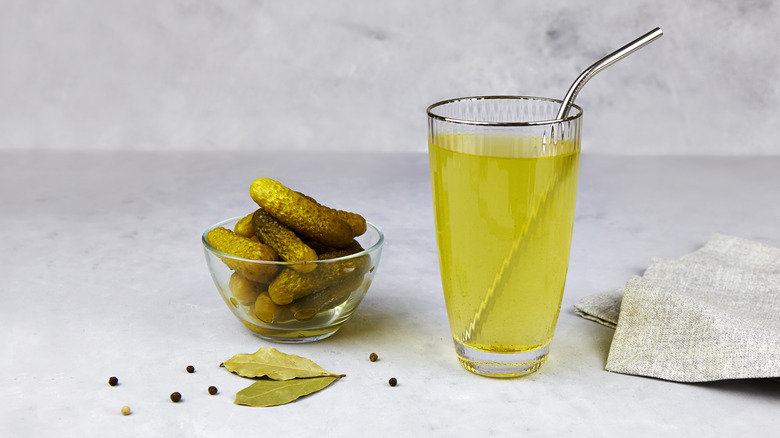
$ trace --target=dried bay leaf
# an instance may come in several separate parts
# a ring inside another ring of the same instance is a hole
[[[271,347],[262,347],[254,353],[250,354],[243,353],[235,355],[222,364],[230,371],[244,377],[252,378],[265,376],[271,379],[280,381],[303,378],[327,376],[335,378],[340,378],[344,376],[330,373],[309,359],[294,355],[285,354]]]
[[[235,398],[234,403],[238,405],[244,405],[256,407],[266,407],[284,404],[291,402],[303,396],[322,390],[336,380],[336,377],[316,377],[314,378],[304,378],[280,381],[270,380],[259,380],[248,387],[238,392]]]

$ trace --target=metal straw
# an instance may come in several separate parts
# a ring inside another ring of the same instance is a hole
[[[558,187],[557,180],[553,180],[537,199],[537,203],[530,212],[529,218],[525,226],[515,238],[509,253],[502,264],[484,298],[471,321],[464,331],[462,341],[466,343],[472,342],[475,335],[480,331],[482,320],[488,314],[495,303],[496,291],[502,287],[502,281],[507,270],[516,262],[522,244],[531,224],[543,210],[552,194]],[[571,86],[562,102],[556,120],[562,120],[567,114],[573,102],[580,90],[590,78],[602,70],[658,38],[663,34],[661,28],[656,28],[598,61],[581,73]],[[551,131],[551,138],[555,138],[555,133]]]
[[[562,104],[558,112],[556,119],[562,119],[566,117],[574,100],[579,92],[589,79],[604,69],[653,41],[663,35],[663,31],[657,27],[651,31],[603,58],[584,70],[571,86],[563,100]]]

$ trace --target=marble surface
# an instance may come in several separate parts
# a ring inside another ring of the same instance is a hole
[[[197,150],[296,150],[424,152],[425,108],[434,101],[461,96],[491,94],[520,94],[562,98],[577,75],[598,59],[659,25],[666,32],[663,38],[598,75],[582,90],[577,101],[585,110],[584,152],[639,155],[650,154],[780,154],[780,148],[770,134],[780,123],[780,53],[775,46],[780,37],[780,3],[770,0],[602,0],[582,1],[428,0],[295,0],[138,0],[131,2],[112,0],[3,0],[0,11],[0,149]]]
[[[0,346],[0,424],[6,436],[282,436],[511,436],[775,436],[780,384],[766,380],[681,384],[603,371],[613,331],[574,315],[572,304],[584,296],[620,287],[631,275],[642,271],[651,256],[676,257],[698,248],[716,231],[780,246],[780,172],[780,157],[649,157],[583,156],[571,264],[561,315],[549,360],[538,373],[521,379],[501,380],[473,376],[458,365],[449,334],[441,290],[433,230],[427,158],[424,154],[379,154],[0,151],[0,267]],[[234,354],[272,345],[253,336],[238,323],[220,299],[207,272],[200,242],[201,231],[216,221],[252,210],[247,187],[258,175],[276,178],[325,202],[347,205],[384,229],[388,241],[372,289],[351,320],[334,337],[307,345],[274,345],[284,352],[307,356],[331,371],[348,375],[320,393],[273,409],[233,406],[233,395],[248,383],[217,366]],[[183,403],[172,404],[167,397],[175,390],[183,394]],[[112,388],[106,383],[109,376],[118,376],[121,385]],[[205,393],[210,384],[220,388],[216,397]],[[134,413],[124,418],[119,411],[124,404]],[[367,360],[370,352],[380,355],[378,363]],[[397,377],[399,386],[388,387],[388,378]],[[190,363],[197,369],[193,375],[184,371]]]

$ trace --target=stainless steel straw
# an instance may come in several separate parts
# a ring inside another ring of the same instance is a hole
[[[556,118],[560,120],[566,117],[571,106],[578,93],[587,82],[591,78],[604,69],[653,41],[662,36],[663,31],[657,27],[651,31],[601,59],[583,71],[570,87],[563,101]]]
[[[496,290],[500,289],[505,272],[513,263],[517,263],[516,259],[522,243],[530,225],[544,208],[553,191],[559,186],[554,179],[538,198],[538,201],[530,213],[530,218],[525,226],[516,237],[508,254],[498,271],[492,283],[469,325],[464,332],[462,342],[467,343],[471,342],[473,337],[480,329],[480,323],[492,307],[496,294]],[[570,87],[557,114],[556,121],[565,118],[576,96],[588,80],[607,67],[660,37],[664,33],[658,27],[601,59],[583,71]],[[551,131],[551,138],[554,143],[555,133]]]

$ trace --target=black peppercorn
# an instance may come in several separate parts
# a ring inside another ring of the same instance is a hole
[[[195,369],[192,365],[190,365],[186,367],[186,371],[189,373],[194,373]]]
[[[213,395],[217,394],[218,391],[216,387],[214,386],[210,386],[208,389],[208,393],[211,395]]]
[[[388,382],[391,387],[395,387],[397,384],[397,379],[393,377],[394,378],[390,378]]]
[[[180,401],[181,399],[181,394],[178,392],[174,392],[170,395],[170,399],[175,403]]]
[[[109,386],[116,386],[118,383],[118,378],[113,376],[108,379]]]

